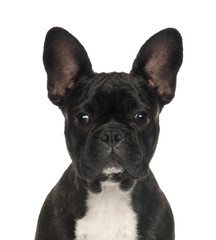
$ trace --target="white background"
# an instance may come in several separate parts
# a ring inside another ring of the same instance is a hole
[[[176,96],[172,103],[165,107],[161,115],[161,135],[156,153],[151,163],[152,169],[162,189],[165,193],[172,207],[176,224],[176,240],[191,240],[216,239],[216,205],[216,169],[215,165],[216,157],[216,129],[215,98],[216,84],[216,6],[214,1],[173,1],[135,1],[118,0],[100,1],[48,1],[17,1],[1,1],[0,6],[0,157],[0,239],[9,240],[19,239],[25,240],[34,239],[37,220],[41,206],[47,194],[56,183],[70,162],[64,140],[64,124],[61,112],[47,99],[46,82],[46,76],[42,63],[42,54],[44,37],[49,28],[56,26],[64,27],[80,40],[86,49],[93,65],[94,71],[124,71],[129,72],[133,61],[142,44],[152,35],[163,28],[174,27],[180,31],[183,37],[184,45],[184,61],[178,76]]]

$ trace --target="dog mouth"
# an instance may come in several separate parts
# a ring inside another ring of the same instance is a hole
[[[125,170],[122,165],[115,160],[113,159],[112,159],[108,161],[105,165],[102,170],[102,174],[106,175],[104,176],[109,176],[117,174],[120,174],[124,172]]]

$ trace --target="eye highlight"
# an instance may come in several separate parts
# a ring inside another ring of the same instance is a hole
[[[134,116],[134,120],[136,124],[143,126],[145,126],[149,124],[150,120],[147,114],[146,113],[141,111],[142,112],[137,112]]]
[[[80,113],[75,116],[75,120],[78,125],[83,127],[87,125],[89,121],[89,119],[90,119],[88,115],[84,113]]]

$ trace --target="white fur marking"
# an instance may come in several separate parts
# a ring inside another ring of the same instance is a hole
[[[125,170],[123,168],[109,167],[104,169],[103,168],[103,172],[105,175],[116,174],[121,173]]]
[[[137,220],[135,212],[134,212],[130,203],[131,201],[131,191],[122,191],[117,183],[106,182],[102,186],[102,192],[96,194],[89,192],[88,194],[87,205],[88,209],[86,215],[81,219],[77,220],[76,225],[76,240],[137,240]]]

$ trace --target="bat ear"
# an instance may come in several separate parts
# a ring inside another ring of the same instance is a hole
[[[149,86],[157,89],[157,93],[162,104],[166,104],[170,102],[173,98],[175,94],[176,81],[176,77],[179,69],[182,63],[183,56],[183,52],[182,39],[180,34],[177,30],[172,28],[168,28],[161,31],[152,36],[141,48],[133,64],[131,72],[132,75],[142,75],[147,82]]]
[[[77,39],[68,32],[61,28],[56,27],[49,30],[46,36],[44,47],[43,60],[48,80],[48,96],[52,103],[56,105],[61,106],[63,103],[67,94],[68,90],[72,89],[81,76],[89,75],[93,72],[92,69],[91,63],[88,57],[87,53],[84,48]]]

